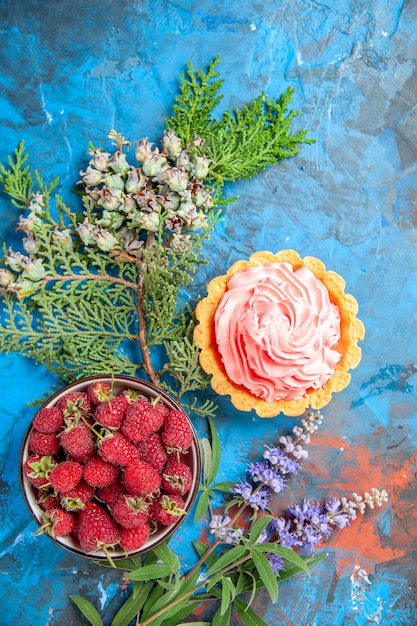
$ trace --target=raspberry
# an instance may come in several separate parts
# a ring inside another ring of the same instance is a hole
[[[108,487],[110,485],[115,482],[119,474],[119,468],[98,456],[94,456],[85,464],[83,475],[85,481],[93,487],[100,488]]]
[[[43,456],[49,456],[58,454],[60,446],[58,436],[54,433],[43,433],[34,429],[32,429],[29,439],[29,444],[32,451],[36,454]]]
[[[62,493],[74,489],[82,478],[83,472],[83,467],[78,462],[72,461],[62,461],[51,471],[50,478],[50,482],[53,488]]]
[[[91,383],[87,389],[87,395],[88,399],[93,406],[97,406],[103,402],[107,401],[111,398],[113,394],[112,387],[109,382],[103,381],[96,381]]]
[[[165,467],[162,474],[161,488],[168,494],[174,494],[182,496],[190,490],[192,485],[192,472],[188,465],[178,461],[170,461]]]
[[[54,433],[60,430],[62,426],[63,422],[63,415],[60,409],[56,407],[44,408],[40,409],[33,419],[33,427],[38,431],[44,433]]]
[[[129,406],[127,411],[125,420],[122,427],[122,431],[125,436],[134,443],[138,443],[151,433],[158,431],[163,426],[164,418],[162,412],[152,407],[148,401],[141,399]]]
[[[85,462],[95,454],[95,446],[92,433],[89,427],[84,422],[79,422],[78,424],[70,426],[65,430],[61,432],[59,436],[61,445],[65,452],[71,456],[73,460]]]
[[[124,492],[124,490],[120,480],[116,480],[115,482],[108,486],[98,490],[96,495],[97,499],[111,507]]]
[[[71,392],[68,392],[57,401],[56,405],[63,413],[64,418],[70,418],[75,419],[91,412],[91,404],[85,392],[80,392],[75,391]]]
[[[169,525],[173,524],[178,520],[180,516],[185,514],[185,503],[181,497],[177,495],[168,495],[164,494],[152,504],[152,518],[157,520],[161,525]]]
[[[30,455],[24,465],[24,471],[27,478],[34,487],[41,488],[50,484],[50,472],[56,467],[57,463],[51,456]]]
[[[43,522],[36,532],[36,534],[46,533],[52,537],[58,537],[68,535],[75,529],[76,521],[73,514],[59,507],[44,512],[42,516],[42,522]]]
[[[129,403],[128,399],[122,394],[121,394],[99,405],[96,409],[94,415],[95,420],[104,427],[116,430],[120,428],[124,420]]]
[[[36,501],[39,505],[44,511],[49,511],[56,508],[60,508],[60,502],[58,498],[53,491],[45,491],[41,489],[37,489],[35,493],[36,497]]]
[[[161,438],[163,443],[169,451],[173,451],[186,452],[191,445],[193,440],[193,434],[186,415],[182,410],[172,409],[165,418],[164,422],[164,426],[161,434]]]
[[[88,502],[85,507],[79,514],[77,532],[77,536],[82,549],[87,552],[92,552],[101,548],[105,548],[115,546],[119,541],[119,531],[117,526],[104,509],[94,502]]]
[[[141,459],[149,464],[157,470],[160,471],[167,461],[168,456],[159,436],[157,433],[151,433],[142,441],[137,444]]]
[[[111,508],[111,513],[115,521],[122,526],[126,528],[134,528],[143,526],[148,521],[148,504],[143,497],[125,494],[120,496],[113,506]]]
[[[131,463],[125,468],[124,477],[124,482],[127,492],[134,495],[145,495],[155,492],[160,488],[161,478],[158,472],[149,464],[140,460],[138,460]]]
[[[150,528],[148,524],[144,524],[144,525],[138,528],[120,528],[120,544],[123,549],[127,552],[138,550],[145,544],[149,537],[150,533]]]
[[[120,433],[115,433],[103,439],[99,444],[98,452],[101,457],[105,460],[116,465],[125,466],[135,460],[139,460],[140,456],[139,452],[132,442],[128,440]]]
[[[170,410],[170,408],[160,400],[159,399],[154,403],[153,404],[153,408],[157,410],[162,414],[164,418],[169,414]]]
[[[90,501],[94,496],[95,492],[94,487],[89,486],[82,478],[75,488],[60,495],[60,506],[69,511],[75,511],[83,509],[86,503]]]

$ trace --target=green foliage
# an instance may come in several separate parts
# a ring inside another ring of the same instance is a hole
[[[195,512],[195,521],[199,520],[205,515],[207,510],[210,506],[211,499],[215,498],[216,491],[227,492],[233,486],[234,482],[217,482],[215,481],[219,468],[221,453],[220,443],[216,427],[214,421],[208,417],[211,437],[211,441],[204,437],[199,440],[202,462],[202,482],[199,487],[200,495]]]
[[[20,209],[26,209],[30,202],[32,194],[32,177],[29,171],[29,167],[26,163],[28,156],[25,151],[25,145],[23,139],[17,148],[13,157],[9,156],[8,161],[9,169],[0,163],[0,182],[4,187],[4,192],[10,196],[12,204]]]
[[[188,248],[175,250],[153,237],[140,259],[114,251],[103,250],[93,245],[85,245],[78,235],[77,228],[84,216],[65,205],[60,197],[52,195],[55,184],[46,185],[37,173],[32,177],[26,163],[27,157],[22,143],[15,153],[15,159],[9,159],[9,169],[2,168],[3,189],[18,207],[29,208],[29,213],[19,223],[26,236],[23,240],[35,245],[34,251],[24,255],[4,250],[3,262],[7,269],[1,270],[9,274],[14,270],[13,277],[3,282],[0,336],[0,350],[7,353],[16,352],[32,359],[53,373],[64,383],[86,376],[108,372],[115,372],[136,375],[145,366],[136,346],[139,342],[140,326],[138,312],[142,310],[146,346],[156,360],[159,351],[165,360],[161,373],[166,377],[166,385],[177,398],[188,392],[204,389],[209,381],[199,366],[197,350],[192,339],[191,308],[177,311],[180,288],[188,285],[202,261],[201,254],[203,234],[190,237]],[[203,415],[214,415],[214,403],[194,399],[190,406]],[[33,195],[35,184],[40,191]],[[139,295],[140,284],[144,291]]]
[[[194,71],[192,64],[188,63],[188,71],[181,76],[180,93],[173,107],[173,116],[165,122],[167,128],[172,129],[188,143],[192,141],[195,133],[206,141],[200,150],[211,159],[210,174],[221,187],[226,181],[236,181],[242,178],[251,178],[270,165],[296,155],[299,151],[298,145],[305,143],[313,143],[314,139],[306,139],[308,130],[302,130],[294,134],[291,128],[294,119],[300,112],[295,110],[289,110],[294,90],[290,87],[276,100],[270,98],[265,92],[261,93],[248,104],[234,110],[227,109],[219,119],[212,114],[223,97],[218,94],[223,82],[217,78],[220,74],[215,70],[220,60],[217,56],[210,64],[206,74],[200,70]]]
[[[225,79],[217,79],[221,74],[215,70],[221,58],[217,55],[210,65],[206,74],[201,70],[194,71],[191,61],[188,62],[187,72],[181,74],[179,89],[180,94],[176,99],[172,108],[173,114],[170,118],[165,120],[166,128],[174,130],[178,136],[182,138],[185,144],[191,143],[196,135],[207,141],[216,130],[218,125],[212,113],[223,98],[218,94]]]

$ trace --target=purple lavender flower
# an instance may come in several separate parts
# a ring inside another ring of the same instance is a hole
[[[279,542],[283,547],[292,548],[298,545],[298,537],[293,526],[292,520],[288,520],[281,518],[276,517],[271,521],[270,525],[271,529],[275,530],[278,536]]]
[[[264,485],[262,486],[254,492],[251,484],[247,482],[239,483],[230,489],[231,492],[241,496],[244,502],[248,504],[253,508],[257,510],[259,509],[264,510],[268,507],[271,501],[270,490],[268,486]]]
[[[275,468],[280,470],[284,474],[296,474],[300,468],[300,464],[295,461],[291,458],[288,455],[282,448],[274,447],[276,448],[269,448],[263,453],[263,457],[269,461]]]
[[[257,510],[259,509],[263,510],[267,509],[271,501],[270,489],[266,486],[262,486],[261,488],[254,493],[249,497],[248,502],[252,508]]]
[[[350,520],[354,517],[349,515],[347,511],[343,511],[341,501],[337,498],[333,497],[325,502],[324,506],[331,523],[340,529],[350,526]]]
[[[241,495],[244,500],[247,501],[252,494],[252,486],[247,482],[243,482],[245,483],[239,483],[235,485],[229,490],[233,493],[236,494]]]
[[[267,553],[266,556],[273,570],[274,574],[277,574],[284,569],[285,569],[285,563],[284,559],[280,556],[274,553]]]

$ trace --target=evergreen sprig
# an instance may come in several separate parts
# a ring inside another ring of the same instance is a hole
[[[216,110],[222,99],[220,91],[224,81],[217,70],[219,60],[216,56],[206,71],[194,70],[191,61],[180,79],[179,91],[159,149],[145,139],[136,143],[134,164],[129,153],[131,143],[113,129],[109,134],[114,149],[107,151],[89,144],[90,160],[77,188],[75,208],[67,206],[55,191],[59,181],[45,182],[37,171],[31,172],[23,140],[5,165],[0,165],[0,184],[13,205],[22,211],[17,228],[23,235],[23,253],[10,250],[3,244],[3,265],[0,269],[0,287],[3,291],[0,334],[0,351],[25,355],[42,364],[63,382],[89,375],[111,371],[133,375],[140,371],[154,383],[165,385],[177,398],[204,390],[209,381],[198,365],[198,352],[192,340],[192,316],[189,309],[178,311],[181,290],[189,285],[200,265],[207,262],[203,255],[203,243],[220,218],[220,208],[228,203],[222,192],[224,182],[254,175],[268,165],[297,154],[297,144],[309,142],[305,130],[293,135],[290,125],[298,112],[289,110],[293,91],[289,89],[275,101],[262,93],[249,104],[216,117]],[[197,414],[214,415],[214,403],[193,398],[189,405]]]
[[[221,186],[227,181],[236,181],[243,178],[251,178],[270,165],[296,155],[299,151],[298,146],[304,143],[313,143],[315,139],[307,138],[308,131],[302,130],[294,134],[291,128],[294,119],[300,111],[289,109],[295,89],[290,87],[276,100],[270,98],[265,92],[261,93],[248,104],[233,110],[227,109],[219,119],[214,116],[214,112],[222,97],[218,93],[223,83],[216,69],[220,59],[216,57],[210,64],[207,73],[195,69],[189,61],[187,73],[181,76],[180,93],[173,107],[173,116],[166,121],[166,126],[190,143],[196,134],[204,139],[204,144],[199,150],[204,152],[211,161],[209,172],[217,184]]]

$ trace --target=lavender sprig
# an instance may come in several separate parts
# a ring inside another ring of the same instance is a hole
[[[243,512],[248,508],[252,509],[251,521],[255,521],[260,510],[265,517],[265,511],[269,510],[273,493],[277,494],[283,491],[289,476],[297,474],[301,467],[301,462],[308,457],[308,452],[303,446],[310,443],[312,434],[317,431],[323,419],[322,413],[308,409],[302,417],[300,426],[295,426],[292,431],[294,436],[281,436],[276,446],[266,446],[262,460],[250,464],[247,470],[248,480],[236,484],[229,489],[233,496],[225,508],[225,513],[237,504],[238,510],[234,517],[217,515],[213,516],[210,525],[210,533],[214,534],[217,542],[237,545],[247,540],[244,530],[236,524],[242,517]],[[372,509],[388,501],[387,491],[372,488],[370,493],[366,492],[363,496],[353,493],[352,499],[332,497],[322,502],[306,499],[300,504],[293,504],[289,506],[285,516],[267,516],[265,526],[256,543],[270,543],[292,550],[306,550],[310,552],[324,540],[332,535],[334,530],[348,527],[358,514],[363,514],[367,508]],[[265,554],[275,575],[285,568],[285,559],[274,551]]]

